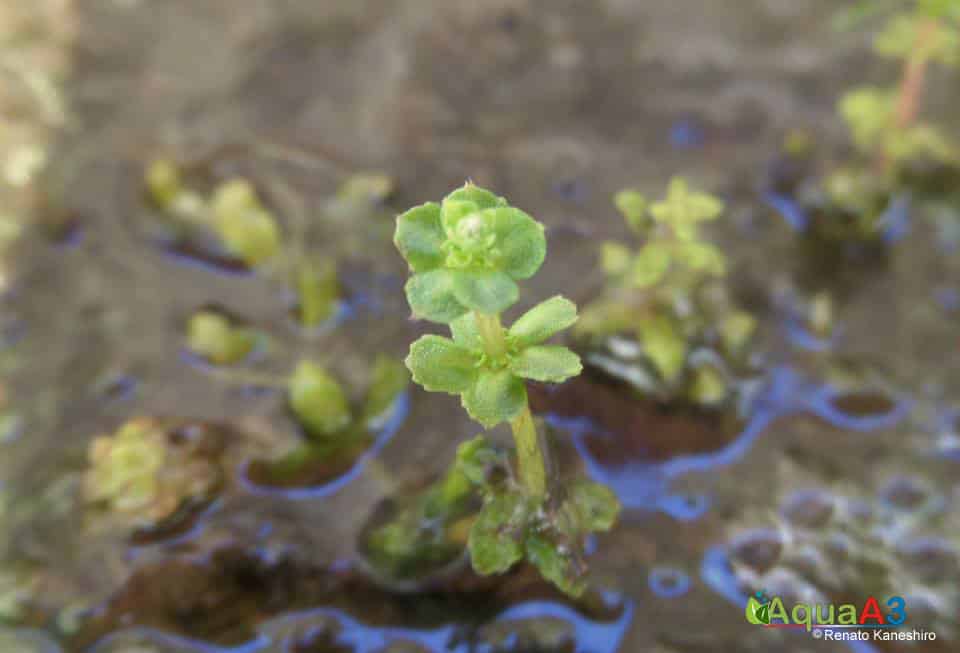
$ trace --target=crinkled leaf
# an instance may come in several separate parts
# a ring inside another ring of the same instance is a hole
[[[440,323],[448,323],[467,312],[467,308],[456,298],[455,287],[459,272],[442,268],[414,275],[406,282],[405,289],[408,302],[415,317],[421,318]]]
[[[488,429],[502,422],[511,420],[521,413],[527,402],[526,389],[522,380],[507,370],[494,371],[482,369],[473,385],[462,394],[462,403],[471,417]]]
[[[619,243],[610,241],[603,243],[601,251],[601,263],[604,270],[609,276],[618,277],[624,274],[628,269],[631,261],[632,255],[629,248]]]
[[[555,334],[573,325],[578,318],[576,305],[564,297],[557,295],[540,303],[529,310],[516,320],[510,328],[508,333],[515,343],[521,346],[527,346],[543,342]]]
[[[482,486],[486,483],[488,471],[502,458],[498,452],[483,435],[479,435],[465,442],[458,446],[456,454],[456,464],[460,471],[471,483]]]
[[[508,493],[493,496],[484,506],[470,530],[469,543],[472,564],[475,571],[485,575],[501,573],[506,571],[523,556],[523,543],[528,515],[526,503],[521,495],[516,493]]]
[[[609,531],[617,519],[621,509],[620,503],[614,494],[607,486],[591,481],[581,479],[572,483],[568,500],[572,503],[578,515],[579,527],[585,532]]]
[[[582,366],[579,356],[566,347],[555,345],[538,345],[525,348],[511,359],[510,370],[518,376],[538,381],[559,383],[579,374],[582,370]]]
[[[723,276],[726,271],[726,258],[720,250],[711,244],[697,241],[683,243],[679,250],[680,255],[683,261],[694,270],[703,271],[714,276]]]
[[[348,425],[351,420],[351,414],[347,398],[340,384],[322,367],[309,361],[301,361],[297,366],[290,380],[289,401],[294,413],[310,435],[321,438],[333,435]]]
[[[441,226],[440,215],[440,205],[429,202],[413,208],[400,215],[397,219],[394,243],[412,270],[416,272],[424,272],[440,266],[444,260],[444,254],[441,247],[446,237]]]
[[[517,301],[519,294],[519,289],[516,283],[506,273],[494,270],[476,269],[460,270],[455,276],[454,285],[454,293],[458,302],[469,309],[478,311],[485,314],[497,314],[503,311]]]
[[[614,197],[614,203],[619,212],[623,215],[628,225],[636,232],[642,231],[645,222],[646,214],[649,203],[646,197],[638,191],[631,189],[626,189],[618,192]]]
[[[460,230],[460,224],[465,217],[479,213],[480,209],[476,203],[468,200],[445,200],[442,205],[441,212],[441,219],[442,227],[446,237],[455,237]]]
[[[453,191],[446,196],[443,201],[445,203],[455,201],[467,201],[475,203],[480,210],[499,207],[508,205],[506,200],[485,189],[468,182],[464,186]]]
[[[406,388],[410,379],[409,372],[401,361],[385,355],[377,355],[372,374],[372,379],[368,388],[363,413],[363,420],[371,427],[379,426],[380,421],[392,407],[397,398]]]
[[[473,386],[477,377],[477,360],[473,353],[447,338],[435,335],[424,335],[412,344],[405,363],[412,374],[413,380],[428,390],[457,394],[465,391]]]
[[[528,560],[537,567],[543,577],[551,582],[568,595],[578,597],[586,590],[585,568],[581,561],[575,559],[574,553],[569,547],[562,549],[541,534],[531,534],[526,541],[526,552]]]
[[[684,366],[686,355],[686,343],[682,334],[671,319],[664,316],[656,316],[641,322],[638,328],[644,351],[656,367],[662,377],[666,382],[671,383],[677,379]]]
[[[483,346],[482,339],[476,321],[476,315],[472,312],[468,312],[450,323],[451,335],[456,343],[468,349],[476,351],[482,350]]]
[[[504,207],[491,210],[493,230],[496,235],[495,247],[499,250],[498,258],[500,269],[515,279],[526,279],[535,274],[542,264],[546,254],[546,241],[543,225],[522,211],[512,207]]]
[[[669,250],[660,244],[650,243],[643,247],[634,259],[631,267],[629,280],[633,286],[639,288],[647,287],[655,284],[661,280],[669,267],[671,259]]]

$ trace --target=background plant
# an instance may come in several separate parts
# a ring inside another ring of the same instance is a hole
[[[902,71],[899,84],[892,88],[862,86],[849,91],[840,101],[840,111],[848,125],[855,144],[861,151],[874,157],[878,173],[890,174],[905,161],[919,157],[929,157],[954,164],[960,162],[960,151],[955,143],[934,125],[919,120],[929,65],[934,64],[956,68],[960,65],[960,4],[955,0],[919,0],[891,2],[875,0],[857,5],[840,16],[841,26],[848,27],[882,15],[884,22],[874,38],[873,46],[876,55],[902,62]]]
[[[717,219],[723,212],[724,204],[716,197],[691,189],[686,180],[678,177],[671,180],[666,198],[652,203],[638,190],[624,190],[615,195],[614,202],[632,232],[643,240],[635,250],[619,242],[606,242],[602,249],[602,264],[607,276],[607,287],[602,297],[587,307],[577,330],[581,334],[604,337],[627,332],[634,334],[666,387],[683,390],[699,402],[712,403],[726,395],[723,377],[714,366],[699,366],[690,376],[686,385],[681,383],[691,352],[695,345],[714,341],[723,352],[731,357],[739,356],[754,329],[754,321],[751,316],[730,306],[722,287],[714,283],[726,277],[727,262],[723,252],[703,238],[700,232],[700,224]]]
[[[562,590],[577,596],[585,590],[585,566],[582,559],[582,540],[588,532],[610,529],[620,507],[608,488],[584,480],[566,487],[547,478],[546,440],[539,435],[527,400],[526,380],[559,383],[581,372],[580,358],[564,346],[545,344],[550,337],[573,325],[577,318],[576,306],[560,295],[536,305],[506,329],[499,315],[519,298],[518,281],[531,277],[541,266],[547,252],[543,225],[493,193],[469,183],[448,195],[440,204],[430,202],[411,209],[398,217],[394,241],[413,272],[404,289],[414,316],[449,325],[452,338],[427,334],[412,344],[406,363],[415,381],[428,390],[458,395],[469,415],[488,429],[509,422],[516,445],[518,472],[514,481],[492,486],[479,479],[485,503],[470,531],[469,546],[474,569],[483,574],[502,573],[524,557]]]

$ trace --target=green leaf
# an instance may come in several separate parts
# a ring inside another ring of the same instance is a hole
[[[695,370],[693,383],[690,390],[690,397],[697,403],[705,405],[717,404],[727,396],[727,383],[721,372],[711,365],[703,365]]]
[[[628,270],[632,257],[630,250],[625,246],[619,243],[610,241],[603,243],[601,251],[601,264],[607,275],[614,277],[618,277],[624,274]]]
[[[391,357],[383,355],[377,355],[372,374],[372,379],[368,388],[362,417],[368,426],[375,428],[380,425],[380,421],[383,417],[393,406],[396,399],[406,388],[409,383],[410,377],[408,371],[402,362]]]
[[[473,567],[476,572],[485,575],[504,573],[523,556],[523,542],[528,516],[526,503],[521,494],[513,493],[493,496],[484,506],[471,529],[469,539],[469,548]]]
[[[485,189],[468,182],[464,186],[453,191],[444,198],[443,203],[458,201],[465,201],[475,203],[478,210],[507,206],[506,200]]]
[[[519,289],[516,283],[506,273],[494,270],[470,269],[460,271],[455,275],[454,290],[455,296],[459,303],[471,310],[475,310],[485,314],[497,314],[503,311],[517,301],[519,294]]]
[[[508,332],[511,339],[520,346],[527,346],[543,342],[555,334],[573,325],[578,318],[576,305],[564,297],[557,295],[540,303],[529,310],[514,322]]]
[[[441,268],[414,275],[406,282],[405,289],[408,302],[415,317],[441,323],[449,323],[469,310],[457,299],[455,292],[456,278],[460,272]]]
[[[559,383],[579,374],[582,370],[582,366],[579,356],[566,347],[555,345],[539,345],[525,348],[510,360],[510,370],[518,376],[538,381]]]
[[[725,349],[729,352],[734,353],[741,350],[755,331],[756,327],[756,320],[748,313],[741,311],[735,311],[725,317],[720,326],[720,333]]]
[[[339,285],[335,261],[327,259],[319,263],[305,261],[298,266],[297,277],[297,288],[299,304],[299,318],[302,325],[308,327],[317,326],[331,317],[336,309],[339,295]]]
[[[453,339],[457,344],[473,351],[479,351],[483,349],[483,342],[477,325],[475,313],[469,311],[449,324]]]
[[[649,202],[645,196],[638,191],[631,189],[626,189],[618,192],[614,197],[614,203],[619,212],[624,216],[626,222],[636,233],[643,229]]]
[[[413,376],[413,380],[429,391],[438,391],[453,394],[462,393],[473,386],[477,378],[477,359],[473,353],[444,337],[433,335],[424,335],[412,344],[405,363]]]
[[[464,476],[472,483],[476,485],[485,485],[487,481],[487,473],[493,465],[500,461],[501,457],[498,452],[483,435],[477,435],[472,439],[462,443],[458,446],[456,454],[456,465]]]
[[[471,417],[488,429],[502,422],[511,420],[521,413],[527,403],[527,394],[523,381],[515,376],[508,370],[493,371],[482,369],[473,385],[462,394],[462,404]]]
[[[574,507],[579,518],[579,526],[585,532],[607,531],[611,529],[620,513],[621,507],[617,498],[607,486],[591,481],[580,479],[575,481],[570,489],[569,500]]]
[[[679,248],[679,256],[692,270],[703,271],[714,276],[723,276],[726,272],[726,258],[720,250],[711,244],[697,241],[684,242]]]
[[[527,279],[537,272],[545,259],[546,251],[546,241],[543,225],[522,211],[512,207],[496,208],[491,211],[491,219],[496,239],[495,243],[499,254],[497,258],[501,269],[515,279]]]
[[[160,159],[152,162],[146,171],[145,178],[148,193],[152,201],[161,208],[167,208],[173,204],[175,198],[182,190],[182,181],[179,170],[173,161],[166,159]]]
[[[526,552],[528,560],[537,567],[543,577],[551,582],[565,593],[574,597],[580,597],[586,588],[585,567],[580,562],[574,558],[574,554],[568,546],[562,549],[541,534],[531,534],[526,541]]]
[[[630,281],[634,287],[641,288],[654,285],[662,279],[670,266],[671,258],[669,250],[659,243],[649,243],[642,248],[634,259],[630,272]]]
[[[187,328],[187,343],[190,350],[213,363],[222,365],[234,363],[246,357],[253,349],[256,343],[256,335],[248,329],[233,326],[228,318],[213,311],[200,311],[190,318]]]
[[[228,219],[220,221],[217,226],[217,231],[227,250],[249,266],[256,266],[273,257],[280,250],[280,241],[279,230],[272,214],[261,208],[255,208],[231,215]]]
[[[680,177],[674,177],[670,182],[666,199],[655,203],[651,206],[650,211],[655,220],[671,225],[674,229],[689,228],[697,222],[711,220],[717,218],[723,210],[723,202],[709,194],[691,191],[686,180]]]
[[[445,256],[441,247],[446,238],[440,222],[440,206],[432,201],[413,208],[400,215],[397,220],[394,243],[412,270],[416,272],[424,272],[440,266],[443,262]]]
[[[480,209],[475,202],[464,200],[445,200],[442,205],[441,212],[441,224],[446,237],[455,239],[462,228],[461,223],[465,217],[480,213]]]
[[[644,351],[656,367],[663,379],[668,383],[673,383],[679,376],[684,367],[686,356],[686,342],[679,330],[671,319],[664,316],[656,316],[640,323],[638,328]]]
[[[345,394],[340,384],[320,366],[308,361],[301,361],[296,368],[290,380],[289,401],[294,413],[311,436],[322,438],[335,434],[349,424],[351,420],[350,408]]]

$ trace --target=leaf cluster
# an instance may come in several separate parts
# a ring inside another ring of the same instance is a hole
[[[583,540],[590,533],[608,531],[616,521],[620,510],[619,502],[607,486],[579,478],[566,488],[566,496],[560,501],[544,501],[530,496],[507,480],[503,482],[490,482],[490,461],[496,461],[496,454],[481,435],[459,447],[456,464],[479,486],[484,497],[484,504],[469,533],[469,547],[473,568],[480,574],[496,574],[505,572],[524,558],[536,567],[544,577],[567,594],[579,596],[586,588]]]
[[[506,331],[504,352],[497,356],[485,351],[475,313],[464,314],[450,324],[453,339],[435,335],[423,336],[412,344],[406,361],[415,381],[428,390],[460,395],[462,404],[472,418],[488,428],[513,419],[527,407],[527,397],[524,379],[558,383],[580,373],[582,366],[578,356],[564,346],[543,344],[552,335],[572,325],[578,319],[575,305],[564,297],[557,296],[541,303],[523,315]]]

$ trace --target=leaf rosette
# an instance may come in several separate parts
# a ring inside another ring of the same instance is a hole
[[[516,282],[531,277],[542,264],[547,252],[543,226],[521,210],[509,206],[505,200],[482,188],[469,184],[451,193],[439,204],[430,202],[413,208],[398,217],[394,242],[413,273],[404,288],[414,316],[440,323],[449,323],[471,310],[490,315],[500,313],[518,300],[519,289]]]
[[[434,335],[423,336],[412,344],[406,361],[415,381],[428,390],[460,395],[462,403],[470,416],[488,428],[517,417],[528,404],[524,379],[557,383],[579,374],[582,368],[580,357],[564,346],[543,344],[550,337],[572,325],[577,319],[576,305],[561,296],[556,296],[539,304],[523,315],[506,331],[504,353],[494,356],[486,353],[474,313],[466,313],[450,323],[453,339]]]

